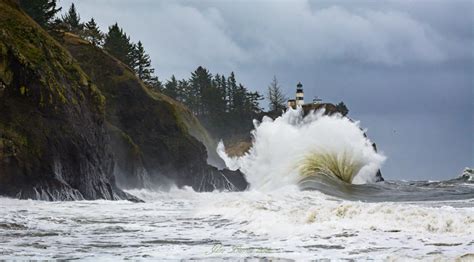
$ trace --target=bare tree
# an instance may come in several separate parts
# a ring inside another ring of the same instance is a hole
[[[286,107],[287,98],[283,93],[280,87],[277,79],[275,75],[272,81],[268,87],[267,94],[267,98],[269,101],[269,110],[272,111],[280,111],[285,109]]]

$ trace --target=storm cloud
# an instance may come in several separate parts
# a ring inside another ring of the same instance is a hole
[[[310,102],[315,95],[329,102],[345,101],[350,110],[350,116],[361,121],[361,125],[367,128],[370,137],[388,157],[383,174],[390,179],[442,179],[454,177],[466,166],[474,166],[474,109],[473,100],[474,44],[473,15],[474,5],[472,1],[345,1],[341,0],[325,1],[210,1],[94,0],[74,1],[84,21],[93,16],[105,32],[112,23],[118,22],[135,42],[141,39],[150,55],[159,78],[165,80],[173,74],[180,78],[189,77],[190,72],[200,65],[207,67],[211,72],[228,74],[233,70],[240,81],[250,89],[263,92],[275,74],[288,96],[293,96],[295,84],[300,81],[304,84],[306,100]],[[72,1],[63,0],[59,2],[65,11]]]

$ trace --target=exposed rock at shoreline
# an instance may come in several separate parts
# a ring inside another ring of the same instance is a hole
[[[41,28],[22,12],[14,2],[4,0],[0,2],[0,160],[0,194],[13,197],[47,200],[110,199],[135,199],[116,187],[112,171],[113,163],[111,155],[107,148],[108,142],[104,114],[105,101],[99,90],[90,82],[88,77],[68,53]]]
[[[198,191],[223,190],[242,190],[246,188],[246,182],[241,173],[229,174],[225,171],[220,171],[206,163],[207,155],[205,146],[193,136],[205,140],[205,131],[186,108],[177,102],[161,94],[149,91],[130,69],[100,49],[73,35],[66,34],[64,42],[55,40],[22,11],[10,0],[0,0],[0,195],[25,199],[60,200],[103,199],[116,200],[120,199],[139,200],[118,188],[116,178],[121,186],[129,188],[140,188],[163,183],[173,183],[179,186],[191,186]],[[228,181],[235,181],[238,185],[229,188]],[[66,45],[70,53],[61,45]]]
[[[131,69],[99,48],[93,46],[74,35],[66,34],[64,38],[64,45],[76,59],[98,88],[106,98],[106,118],[110,125],[109,131],[112,135],[112,150],[116,163],[114,172],[120,185],[126,187],[143,187],[173,183],[179,187],[186,186],[191,186],[197,191],[226,190],[232,189],[226,184],[230,181],[226,176],[226,172],[221,171],[207,164],[207,150],[201,141],[207,140],[207,133],[191,112],[180,103],[160,93],[148,89],[135,75]],[[232,188],[242,190],[246,188],[241,185]],[[234,173],[232,177],[238,176]]]

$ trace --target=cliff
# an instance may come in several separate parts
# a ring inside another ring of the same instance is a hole
[[[197,191],[208,191],[216,189],[244,190],[248,185],[240,173],[227,171],[222,172],[207,164],[208,155],[204,143],[208,144],[209,149],[215,151],[212,147],[212,141],[205,130],[191,112],[180,103],[160,93],[149,90],[135,75],[131,69],[101,49],[94,46],[72,34],[65,34],[63,44],[79,63],[105,97],[106,103],[105,111],[112,139],[112,145],[116,164],[114,172],[120,185],[124,187],[144,187],[156,185],[162,186],[173,183],[180,187],[185,186],[191,186]]]
[[[106,199],[137,199],[121,190],[116,184],[128,188],[139,188],[175,184],[179,186],[191,186],[198,191],[209,191],[217,189],[244,190],[248,185],[241,172],[221,171],[207,164],[207,152],[203,142],[212,147],[212,141],[195,117],[181,104],[161,94],[149,91],[129,68],[102,50],[71,34],[66,34],[64,39],[54,39],[18,8],[17,4],[8,0],[0,0],[0,195],[22,198],[49,200]]]
[[[27,198],[47,200],[104,199],[134,199],[116,187],[112,171],[113,160],[108,147],[108,138],[105,122],[105,98],[66,50],[53,39],[31,19],[21,11],[13,1],[0,0],[0,194],[20,198]]]

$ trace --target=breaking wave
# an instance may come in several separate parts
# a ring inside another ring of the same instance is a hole
[[[326,115],[323,110],[312,112],[305,116],[302,107],[295,109],[289,109],[281,116],[274,120],[268,117],[264,117],[262,122],[254,121],[255,128],[252,132],[253,144],[249,152],[240,157],[229,157],[226,153],[222,142],[218,145],[217,152],[226,163],[227,167],[233,170],[240,169],[245,175],[250,184],[252,189],[270,190],[289,185],[296,185],[308,177],[319,176],[328,176],[352,184],[363,184],[375,182],[377,172],[381,167],[385,159],[383,155],[375,151],[370,140],[365,135],[358,123],[338,114]]]

